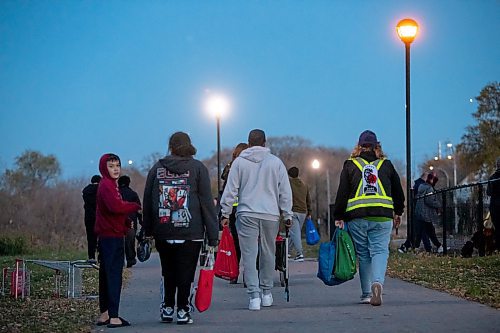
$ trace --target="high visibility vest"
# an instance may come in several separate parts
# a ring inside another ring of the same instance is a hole
[[[392,197],[387,196],[384,188],[378,176],[378,172],[384,161],[384,159],[378,159],[370,163],[359,157],[355,158],[350,158],[360,171],[361,173],[361,178],[354,197],[348,200],[346,212],[352,211],[359,208],[374,207],[382,207],[392,209],[394,209]]]

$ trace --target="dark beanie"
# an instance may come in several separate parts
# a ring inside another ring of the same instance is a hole
[[[296,167],[292,167],[288,169],[288,175],[292,178],[297,178],[299,174],[299,169]]]
[[[118,180],[118,185],[121,187],[128,187],[130,185],[130,181],[131,181],[129,176],[125,175],[121,176],[120,176]]]
[[[101,179],[101,176],[99,175],[94,175],[93,177],[92,175],[91,182],[92,183],[99,183]]]
[[[366,131],[362,132],[359,138],[358,144],[359,146],[363,146],[367,145],[374,146],[378,144],[379,144],[375,133],[369,130],[364,130]]]

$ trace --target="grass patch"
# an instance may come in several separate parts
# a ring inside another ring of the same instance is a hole
[[[98,312],[98,303],[96,299],[69,299],[64,297],[58,298],[54,297],[54,271],[31,263],[29,267],[31,274],[31,294],[29,298],[16,300],[9,296],[9,288],[6,296],[0,297],[0,332],[89,332]],[[47,250],[40,250],[33,254],[23,255],[22,259],[67,260],[74,260],[86,258],[86,251],[63,251],[59,252]],[[98,284],[98,271],[93,269],[84,269],[83,274],[83,295],[97,294]],[[0,267],[15,268],[15,259],[22,256],[0,256]]]
[[[387,274],[391,277],[397,278],[433,289],[447,292],[453,295],[482,303],[496,308],[500,308],[500,255],[496,255],[484,257],[463,258],[456,256],[443,256],[429,255],[424,253],[418,254],[402,254],[395,252],[391,252],[388,267]]]

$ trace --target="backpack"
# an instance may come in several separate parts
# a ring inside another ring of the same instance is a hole
[[[318,270],[317,277],[327,285],[330,286],[341,284],[353,278],[356,272],[356,257],[352,240],[347,230],[337,228],[331,241],[321,243],[320,246],[318,258]],[[347,229],[347,224],[345,224],[346,229]]]

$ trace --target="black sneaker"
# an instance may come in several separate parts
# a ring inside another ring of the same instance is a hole
[[[188,324],[192,324],[193,322],[192,317],[191,319],[190,313],[182,309],[181,309],[177,311],[177,324],[181,325]]]
[[[161,320],[162,322],[169,323],[173,322],[174,310],[172,307],[164,307],[164,305],[163,303],[160,310],[160,314]]]
[[[403,253],[407,253],[408,250],[404,244],[402,244],[401,247],[398,248],[398,252]]]

